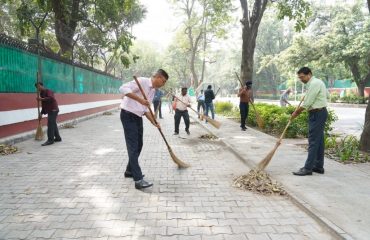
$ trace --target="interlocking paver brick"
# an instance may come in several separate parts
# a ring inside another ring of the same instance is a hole
[[[39,142],[30,140],[17,144],[21,151],[16,154],[4,156],[0,162],[0,239],[22,238],[33,239],[95,239],[106,240],[114,239],[147,240],[178,240],[193,239],[197,240],[254,239],[271,239],[280,237],[296,239],[330,239],[330,235],[313,220],[286,198],[261,196],[231,187],[233,177],[248,172],[248,168],[231,153],[227,147],[218,140],[214,141],[200,140],[199,136],[208,132],[196,124],[191,124],[191,136],[173,136],[173,115],[164,114],[165,118],[160,120],[163,131],[176,156],[182,160],[191,164],[191,168],[179,170],[172,160],[157,130],[144,119],[144,146],[139,160],[143,171],[147,179],[154,182],[154,187],[141,191],[135,190],[133,181],[123,176],[127,162],[127,153],[118,112],[111,116],[102,116],[80,123],[73,129],[61,129],[64,141],[47,147],[41,147]]]

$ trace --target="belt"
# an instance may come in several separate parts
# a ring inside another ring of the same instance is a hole
[[[325,107],[321,108],[318,108],[309,110],[309,112],[318,112],[327,108]]]

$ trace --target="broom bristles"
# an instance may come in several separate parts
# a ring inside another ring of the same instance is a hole
[[[171,148],[168,145],[168,149],[171,157],[173,161],[177,164],[179,168],[186,168],[190,167],[190,165],[186,163],[185,163],[178,158],[173,152]]]
[[[264,170],[266,167],[270,162],[280,144],[277,143],[274,148],[270,151],[262,161],[258,164],[257,169],[260,170]]]
[[[221,123],[215,120],[210,118],[211,117],[205,116],[204,116],[209,123],[216,128],[219,129],[221,125]]]
[[[40,121],[36,130],[35,139],[36,140],[43,140],[44,136],[43,130],[42,129]]]

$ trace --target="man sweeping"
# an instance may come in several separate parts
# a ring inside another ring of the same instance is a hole
[[[249,102],[253,102],[252,82],[253,81],[246,81],[246,85],[241,87],[237,95],[240,99],[239,107],[240,111],[241,124],[240,126],[242,131],[246,131],[246,119],[248,118],[249,106]]]
[[[144,180],[142,172],[138,161],[143,145],[143,123],[142,116],[145,115],[148,120],[159,129],[160,127],[150,113],[148,108],[154,97],[155,90],[165,85],[169,77],[167,73],[163,69],[159,69],[151,78],[146,78],[142,77],[138,78],[139,82],[147,96],[148,100],[145,100],[138,86],[135,81],[132,81],[122,85],[118,90],[125,95],[120,105],[121,109],[120,118],[123,126],[127,150],[129,159],[124,176],[127,178],[132,178],[135,182],[135,189],[141,189],[151,187],[153,184]]]
[[[191,106],[191,102],[190,98],[187,93],[187,89],[188,88],[184,87],[181,90],[181,96],[175,98],[176,106],[175,114],[174,118],[175,122],[175,130],[174,135],[178,135],[179,133],[179,127],[181,119],[181,116],[184,120],[185,124],[185,130],[188,135],[190,135],[189,126],[190,128],[190,119],[187,108]]]
[[[39,91],[41,96],[36,99],[41,102],[42,108],[41,113],[39,117],[39,119],[41,119],[41,115],[46,114],[48,115],[47,122],[47,128],[48,126],[47,132],[48,140],[44,143],[40,145],[45,146],[47,146],[53,144],[55,143],[53,142],[61,142],[62,140],[59,133],[58,128],[56,121],[59,111],[58,104],[54,96],[54,92],[44,87],[42,82],[37,82],[36,84],[35,82],[35,86]]]
[[[304,167],[293,173],[295,175],[299,176],[312,175],[313,172],[324,174],[324,129],[328,114],[326,107],[327,107],[327,92],[326,87],[323,81],[317,78],[313,77],[311,69],[307,67],[302,67],[297,73],[300,80],[307,86],[307,90],[303,104],[292,113],[292,119],[296,118],[303,110],[307,110],[309,113],[309,128],[308,139],[309,145],[308,152],[308,156]]]

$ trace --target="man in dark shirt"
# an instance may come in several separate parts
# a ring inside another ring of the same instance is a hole
[[[211,85],[208,85],[207,90],[206,89],[204,93],[205,99],[205,115],[208,116],[208,111],[210,110],[212,115],[212,119],[214,119],[215,118],[213,102],[212,102],[215,97],[213,90]]]
[[[41,82],[39,82],[35,84],[35,86],[39,91],[41,96],[36,99],[41,102],[42,106],[41,114],[39,117],[39,118],[43,117],[41,115],[46,114],[48,115],[48,124],[47,122],[48,130],[47,129],[48,140],[44,143],[41,146],[45,146],[53,144],[55,142],[61,142],[62,140],[59,134],[58,127],[56,121],[59,110],[57,101],[55,99],[53,91],[50,90],[45,88]]]

